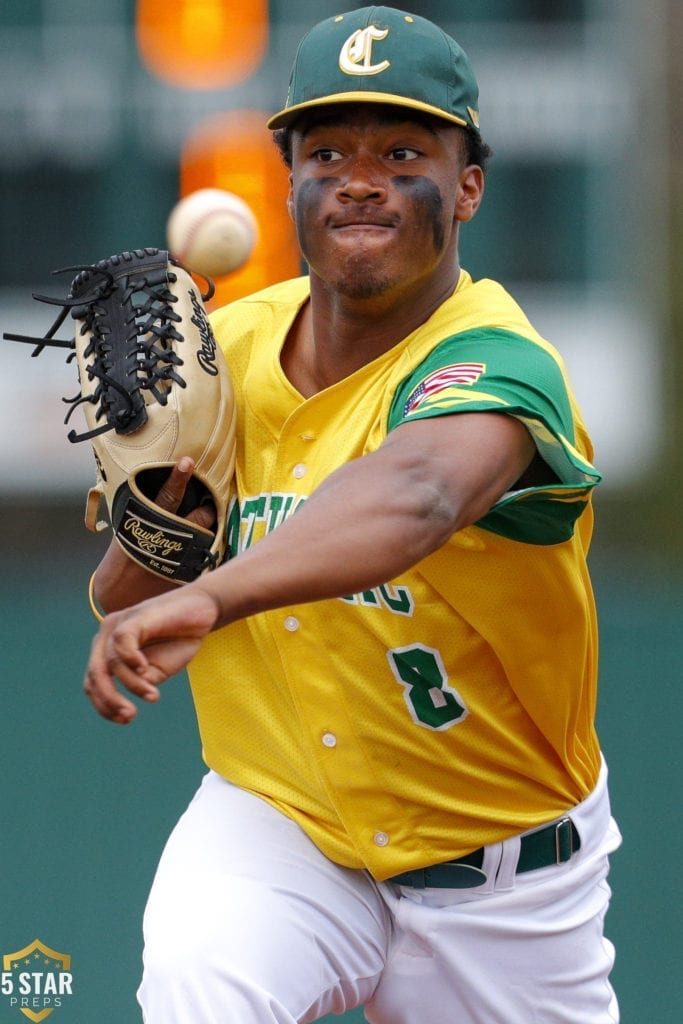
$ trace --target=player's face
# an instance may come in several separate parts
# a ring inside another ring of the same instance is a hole
[[[330,108],[292,133],[292,164],[290,210],[295,221],[301,250],[313,273],[337,291],[353,298],[371,297],[436,276],[455,279],[457,272],[457,222],[471,219],[479,203],[484,186],[480,168],[464,166],[462,134],[458,128],[432,118],[414,118],[410,112],[369,104],[344,108]]]

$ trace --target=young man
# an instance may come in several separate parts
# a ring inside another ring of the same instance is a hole
[[[619,1016],[608,979],[613,953],[601,930],[608,903],[608,855],[619,843],[594,724],[597,648],[594,606],[585,563],[592,527],[591,490],[598,480],[587,435],[559,357],[499,285],[472,279],[458,264],[458,225],[472,220],[483,196],[485,147],[479,138],[476,83],[463,50],[429,21],[388,8],[373,6],[316,25],[299,46],[286,107],[269,121],[291,168],[290,208],[310,276],[281,284],[217,312],[212,320],[235,382],[239,413],[235,503],[230,523],[231,558],[215,571],[169,593],[113,545],[96,573],[96,594],[108,614],[94,642],[84,688],[100,714],[123,725],[137,713],[129,693],[153,703],[160,683],[188,665],[209,773],[163,853],[145,916],[145,972],[139,996],[147,1024],[251,1024],[307,1022],[360,1005],[374,1024],[613,1024]],[[183,458],[158,500],[176,508],[193,465]]]

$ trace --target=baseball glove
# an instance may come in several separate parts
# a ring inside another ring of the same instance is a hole
[[[43,339],[5,333],[4,338],[36,344],[35,357],[47,346],[68,348],[77,361],[81,394],[70,400],[66,423],[77,406],[83,408],[87,429],[81,434],[72,429],[67,436],[71,442],[91,441],[98,475],[87,499],[85,521],[91,531],[106,528],[108,522],[97,519],[104,498],[115,537],[126,554],[150,572],[178,584],[189,582],[224,558],[227,506],[234,468],[236,411],[231,381],[220,349],[216,343],[203,304],[214,293],[211,281],[204,296],[187,271],[162,250],[147,248],[122,253],[88,266],[65,268],[77,272],[66,299],[58,300],[34,294],[35,299],[63,307]],[[182,505],[175,514],[161,509],[154,501],[164,480],[181,456],[191,456],[196,466]],[[216,508],[216,526],[213,532],[184,519],[191,509],[209,500]],[[77,325],[74,341],[63,341],[53,337],[70,312]]]

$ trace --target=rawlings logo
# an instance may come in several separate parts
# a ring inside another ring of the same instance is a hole
[[[201,340],[201,345],[197,352],[197,360],[204,371],[213,376],[217,376],[219,371],[216,365],[216,342],[205,312],[195,293],[190,291],[190,297],[194,312],[191,321],[198,328]]]
[[[376,64],[372,64],[372,47],[374,42],[384,40],[389,33],[389,29],[380,29],[372,24],[364,29],[355,31],[346,41],[342,47],[339,56],[339,67],[345,74],[358,76],[379,74],[390,66],[390,61],[384,60]]]
[[[153,532],[144,529],[139,519],[130,515],[122,525],[123,530],[131,534],[138,548],[154,555],[158,554],[162,557],[167,557],[183,550],[183,545],[179,541],[170,539],[160,530]]]

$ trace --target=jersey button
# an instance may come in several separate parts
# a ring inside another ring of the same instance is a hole
[[[304,477],[307,471],[306,464],[300,463],[295,465],[293,470],[293,474],[295,478],[300,479]]]
[[[333,733],[327,732],[322,735],[322,742],[326,747],[331,748],[335,747],[337,744],[337,738]]]
[[[300,624],[298,619],[293,616],[288,616],[284,621],[284,625],[286,630],[293,632],[298,629]]]
[[[382,831],[377,831],[374,835],[373,840],[376,846],[380,847],[384,847],[388,845],[390,841],[390,837],[386,832]]]

